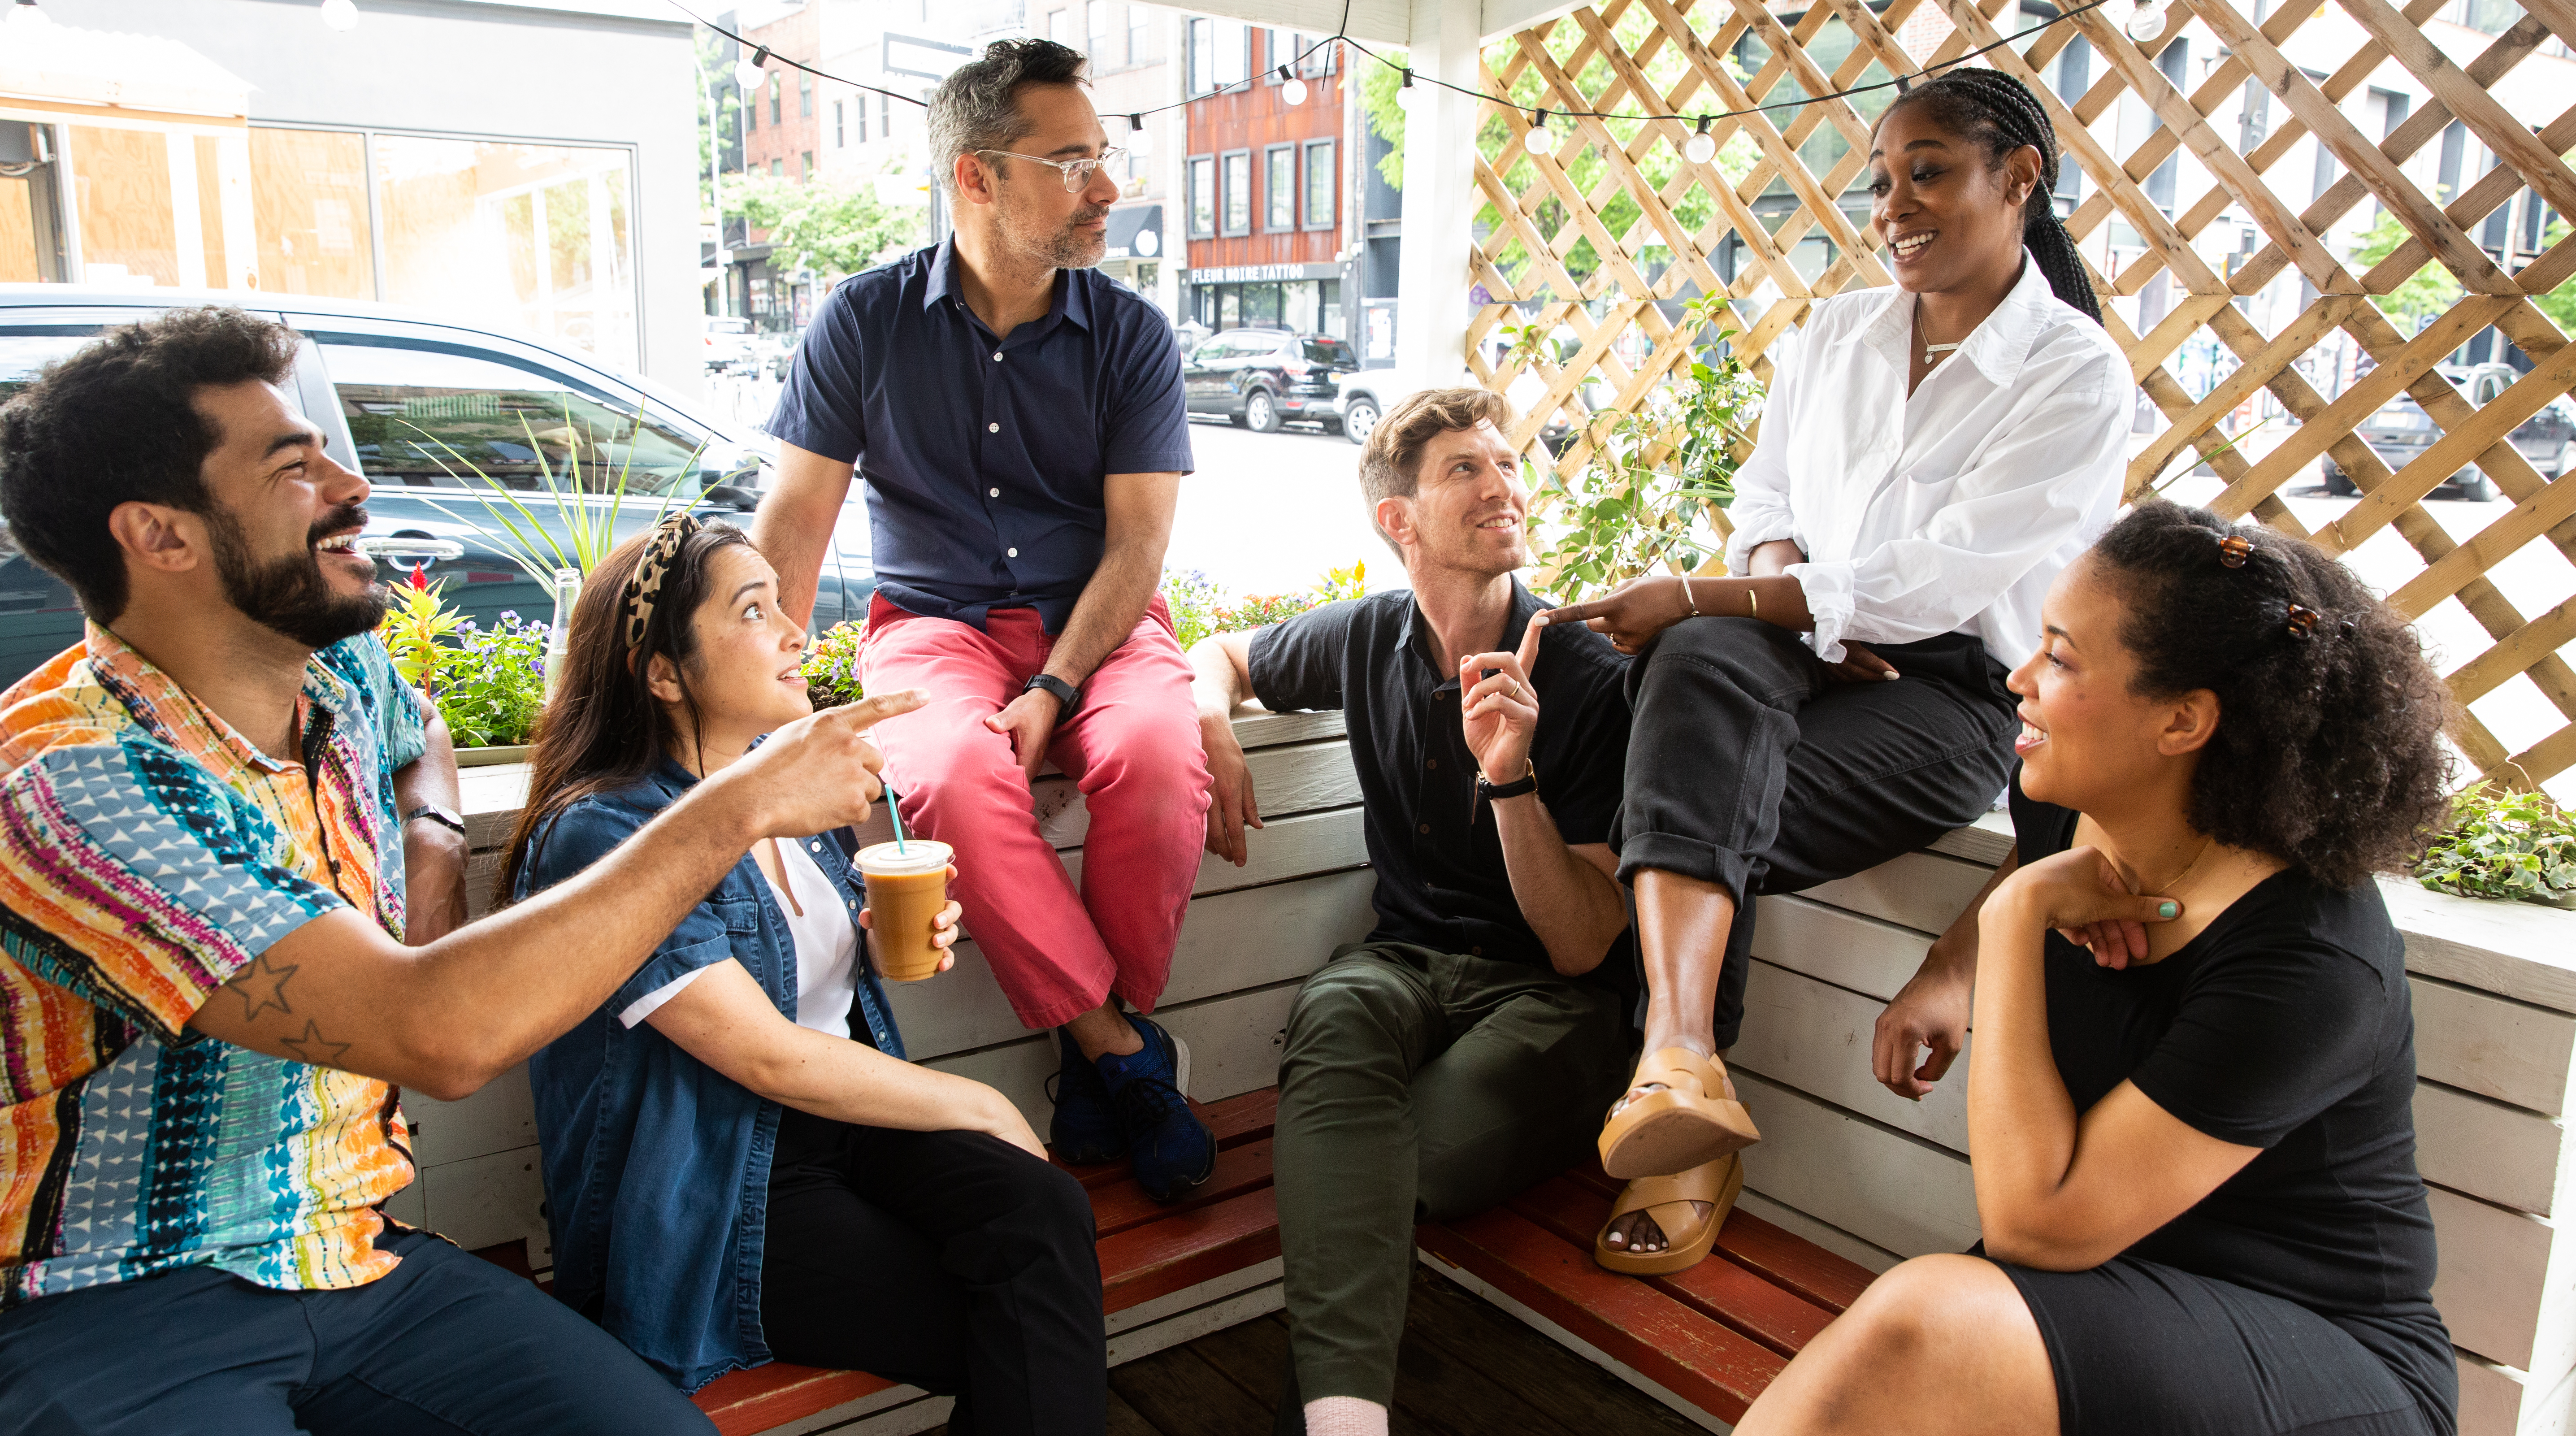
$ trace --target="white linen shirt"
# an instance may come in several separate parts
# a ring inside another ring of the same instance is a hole
[[[1844,293],[1820,302],[1777,369],[1755,451],[1736,476],[1727,568],[1740,576],[1755,545],[1786,537],[1807,555],[1785,571],[1799,580],[1814,622],[1811,644],[1821,660],[1842,661],[1845,641],[1904,643],[1958,631],[1978,636],[1995,659],[2015,667],[2037,648],[2041,601],[2052,580],[2108,526],[2118,507],[2133,387],[2126,360],[2101,325],[2059,300],[2026,251],[2022,275],[2000,305],[1907,396],[1915,295],[1892,287]]]

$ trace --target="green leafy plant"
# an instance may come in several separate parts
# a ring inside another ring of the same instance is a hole
[[[626,458],[609,481],[596,462],[584,467],[583,451],[606,452],[625,434],[601,435],[593,425],[578,424],[567,401],[561,428],[547,433],[565,436],[563,470],[558,474],[549,450],[522,412],[520,423],[559,528],[550,529],[516,491],[494,478],[444,440],[415,424],[408,425],[436,447],[431,456],[450,477],[476,492],[475,501],[499,533],[423,494],[421,501],[487,539],[534,580],[551,591],[556,571],[569,568],[586,575],[614,548],[634,471],[635,444],[626,444]],[[676,482],[659,494],[652,521],[657,522],[680,497]],[[704,451],[703,444],[684,461],[681,472],[694,471]],[[608,501],[598,506],[587,501],[593,494]]]
[[[1321,602],[1330,602],[1363,597],[1366,593],[1364,560],[1345,568],[1330,568],[1317,586],[1316,595]]]
[[[462,614],[442,601],[444,579],[431,584],[416,570],[411,578],[392,587],[394,602],[377,630],[392,656],[398,673],[408,683],[435,697],[441,689],[444,673],[462,659],[462,650],[439,642],[457,631],[465,621]]]
[[[2576,820],[2544,793],[2517,791],[2488,781],[2471,787],[2455,797],[2451,825],[2415,865],[2414,874],[2426,888],[2463,896],[2556,903],[2576,902]]]
[[[547,623],[522,621],[515,612],[504,611],[499,626],[485,630],[468,619],[456,630],[461,641],[457,656],[446,665],[446,683],[432,698],[457,747],[504,746],[526,742],[534,731],[544,703],[544,661],[551,628]]]
[[[1583,425],[1590,452],[1580,465],[1552,470],[1540,488],[1548,500],[1543,586],[1571,597],[1597,594],[1650,571],[1690,572],[1707,558],[1697,525],[1708,509],[1730,507],[1739,449],[1750,442],[1747,430],[1762,403],[1763,388],[1734,355],[1715,351],[1738,331],[1727,327],[1700,346],[1672,382],[1656,387],[1635,409],[1597,412]],[[1689,331],[1717,325],[1729,306],[1724,295],[1689,300],[1683,320]],[[1516,350],[1525,356],[1546,340],[1523,325]]]
[[[1201,570],[1166,571],[1161,591],[1171,615],[1177,640],[1185,651],[1213,631],[1212,621],[1222,608],[1222,589]]]
[[[863,620],[839,623],[814,640],[801,671],[809,685],[809,695],[818,709],[855,701],[864,696],[860,678],[859,657],[867,629]]]

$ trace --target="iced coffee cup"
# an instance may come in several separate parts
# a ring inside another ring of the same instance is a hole
[[[944,843],[916,838],[901,843],[887,842],[863,848],[855,860],[863,879],[881,977],[893,981],[919,981],[937,972],[945,951],[934,943],[934,921],[947,904],[946,869],[953,860],[953,849]]]

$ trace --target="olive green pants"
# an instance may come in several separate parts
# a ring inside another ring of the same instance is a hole
[[[1620,994],[1533,967],[1386,942],[1341,947],[1300,991],[1287,1026],[1275,1126],[1275,1173],[1293,1364],[1280,1407],[1279,1430],[1302,1432],[1302,1401],[1343,1394],[1391,1405],[1415,1251],[1414,1226],[1481,1211],[1578,1162],[1593,1148],[1607,1111],[1633,1072],[1633,1052]]]

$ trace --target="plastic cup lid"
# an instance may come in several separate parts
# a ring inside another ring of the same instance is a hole
[[[900,845],[890,841],[862,848],[857,855],[856,864],[862,873],[884,876],[900,876],[936,872],[946,867],[953,859],[953,850],[945,843],[913,837]]]

